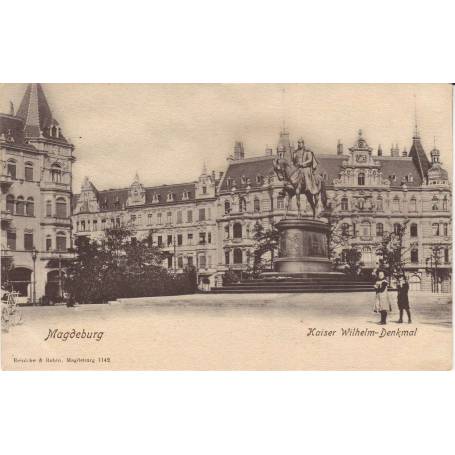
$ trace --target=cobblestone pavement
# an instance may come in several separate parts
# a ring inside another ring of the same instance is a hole
[[[8,334],[2,334],[2,368],[15,369],[31,368],[62,369],[84,368],[89,369],[328,369],[447,369],[451,367],[452,349],[452,308],[450,296],[423,294],[410,295],[413,324],[397,324],[398,313],[395,302],[386,328],[377,324],[379,317],[372,311],[374,295],[370,293],[348,294],[271,294],[237,295],[201,294],[182,296],[131,299],[104,305],[84,305],[71,308],[64,306],[22,308],[24,324],[12,328]],[[92,340],[47,338],[50,330],[61,332],[81,331],[104,332],[101,341]],[[24,357],[34,358],[38,361],[29,363],[16,360]],[[94,363],[86,361],[74,362],[67,359],[94,359]],[[60,360],[55,362],[45,360],[46,356]],[[352,329],[353,335],[346,335],[347,329]],[[392,294],[392,303],[397,298]]]

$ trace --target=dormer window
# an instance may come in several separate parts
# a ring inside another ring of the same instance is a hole
[[[395,182],[396,180],[396,176],[395,174],[391,174],[389,177],[389,179],[391,182]]]
[[[106,198],[102,201],[101,205],[102,209],[107,209],[108,207],[108,202]]]
[[[174,201],[174,194],[172,193],[168,193],[167,196],[167,201],[170,202]]]
[[[154,193],[152,199],[152,203],[159,203],[160,201],[160,195],[156,193]]]
[[[202,192],[204,195],[207,194],[207,187],[205,186],[202,187]]]
[[[233,183],[233,179],[231,178],[227,178],[226,181],[227,187],[230,188],[231,188]]]
[[[241,178],[241,184],[244,185],[247,183],[247,180],[245,175],[242,175]]]
[[[188,192],[187,191],[183,191],[182,196],[182,200],[187,200],[189,199],[188,194]]]
[[[410,173],[407,177],[407,181],[410,183],[413,183],[413,175]]]
[[[264,182],[264,177],[260,174],[256,176],[256,182],[258,185],[262,185]]]

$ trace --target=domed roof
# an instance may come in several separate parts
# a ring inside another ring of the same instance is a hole
[[[431,180],[448,180],[448,172],[444,169],[442,167],[440,163],[434,163],[428,171],[428,179]]]

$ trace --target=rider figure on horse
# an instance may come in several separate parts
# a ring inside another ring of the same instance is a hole
[[[278,179],[284,183],[282,195],[286,197],[286,208],[285,219],[288,212],[290,199],[295,196],[296,197],[298,217],[301,217],[301,212],[300,195],[305,195],[311,207],[314,218],[316,215],[316,210],[320,198],[323,208],[327,208],[327,197],[323,178],[317,171],[318,163],[313,152],[309,149],[305,148],[303,139],[299,139],[297,149],[291,152],[290,160],[288,161],[285,156],[281,155],[274,161],[274,169]]]
[[[292,154],[292,160],[297,169],[295,173],[290,176],[291,182],[295,185],[301,182],[302,184],[302,193],[307,191],[315,196],[321,192],[321,179],[315,174],[318,164],[313,152],[309,149],[305,148],[303,138],[298,139],[298,147]]]

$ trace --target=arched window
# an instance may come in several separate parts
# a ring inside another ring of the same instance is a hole
[[[439,210],[439,200],[437,196],[434,196],[432,200],[432,210],[437,210],[435,211]]]
[[[364,186],[365,184],[365,174],[362,172],[361,171],[358,175],[358,185],[360,186]]]
[[[16,214],[19,215],[25,215],[25,202],[23,197],[21,196],[19,196],[16,201]]]
[[[349,198],[343,197],[341,200],[341,210],[346,211],[348,211],[349,210],[348,199]]]
[[[231,205],[229,201],[225,201],[224,206],[224,208],[225,214],[229,214],[231,210]]]
[[[411,198],[409,208],[410,211],[415,212],[417,211],[417,202],[415,198],[413,198],[415,197]]]
[[[376,226],[376,236],[378,237],[382,237],[384,232],[384,228],[383,223],[377,223]]]
[[[14,209],[15,203],[14,196],[10,194],[6,196],[6,209],[10,214],[14,214]]]
[[[363,221],[361,225],[361,235],[367,237],[369,237],[371,234],[371,226],[370,222],[366,221]]]
[[[66,251],[66,236],[65,232],[61,231],[58,231],[56,237],[56,245],[57,251]]]
[[[409,290],[414,291],[420,291],[421,289],[421,280],[419,276],[415,275],[414,275],[410,277],[409,282]]]
[[[26,208],[26,212],[27,216],[34,216],[34,201],[33,197],[29,197],[27,200]]]
[[[61,197],[58,197],[56,201],[56,217],[59,218],[66,218],[67,216],[67,204],[65,198]]]
[[[400,211],[399,197],[395,196],[392,203],[392,207],[393,211],[398,212]]]
[[[16,179],[16,161],[12,159],[9,159],[7,162],[7,175],[11,176],[11,178]]]
[[[33,181],[33,163],[29,162],[26,162],[25,164],[25,168],[24,173],[26,182],[27,181]]]
[[[242,250],[239,248],[235,248],[234,251],[233,255],[234,257],[234,264],[242,264],[243,262],[243,257]]]
[[[398,223],[394,223],[393,226],[393,231],[395,235],[399,235],[401,231],[401,225]]]
[[[413,237],[417,237],[418,235],[418,227],[416,223],[412,223],[410,227],[410,236]]]
[[[411,251],[410,255],[411,257],[411,263],[418,263],[419,261],[418,249],[417,248],[413,248]]]
[[[256,213],[260,212],[260,202],[258,198],[255,198],[254,201],[254,212]]]
[[[52,182],[59,183],[61,183],[62,179],[62,173],[61,166],[58,164],[56,163],[51,166],[51,178]]]
[[[52,217],[52,202],[51,200],[47,200],[46,203],[46,217]]]
[[[233,237],[236,238],[242,238],[242,227],[241,223],[235,223],[233,227]]]

